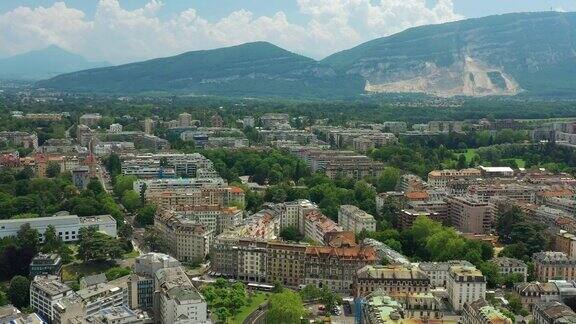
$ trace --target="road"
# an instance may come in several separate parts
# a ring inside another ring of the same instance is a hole
[[[260,324],[265,322],[265,316],[267,312],[267,303],[266,305],[251,314],[245,319],[243,323],[246,324]]]

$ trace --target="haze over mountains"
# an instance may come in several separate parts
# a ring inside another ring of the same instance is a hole
[[[39,86],[68,91],[122,93],[163,92],[204,95],[246,96],[321,97],[353,97],[368,93],[412,92],[446,96],[464,95],[468,96],[511,95],[522,93],[540,96],[576,96],[576,13],[543,12],[539,13],[511,14],[413,28],[397,34],[368,42],[318,61],[287,51],[268,43],[260,42],[213,50],[190,52],[175,56],[136,63],[64,74],[38,83]]]
[[[2,59],[0,59],[0,79],[29,80],[40,80],[53,77],[61,74],[93,68],[106,66],[110,64],[103,62],[91,62],[79,55],[71,53],[59,47],[53,45],[43,49],[34,51]]]

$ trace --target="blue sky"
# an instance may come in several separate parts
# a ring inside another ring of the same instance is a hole
[[[377,37],[386,36],[410,27],[502,13],[553,10],[562,11],[576,11],[576,0],[58,0],[10,0],[0,2],[0,56],[9,56],[54,44],[93,60],[105,60],[115,63],[120,63],[175,54],[190,50],[207,49],[261,40],[269,41],[295,52],[319,58]]]

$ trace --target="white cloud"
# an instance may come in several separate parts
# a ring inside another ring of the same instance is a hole
[[[10,55],[44,47],[52,43],[95,60],[107,60],[113,62],[123,62],[177,54],[185,51],[221,47],[253,41],[265,40],[299,53],[310,55],[319,58],[374,38],[391,34],[413,26],[450,21],[462,18],[454,13],[452,0],[437,0],[436,4],[430,7],[426,5],[427,0],[381,0],[377,3],[372,0],[296,0],[302,14],[310,18],[305,25],[293,24],[283,11],[270,16],[256,16],[248,10],[238,10],[215,22],[204,20],[193,7],[167,19],[158,18],[164,4],[158,0],[153,0],[143,7],[135,10],[123,9],[118,0],[99,0],[94,17],[89,19],[82,11],[67,7],[64,2],[58,2],[50,7],[21,7],[0,15],[0,55]]]

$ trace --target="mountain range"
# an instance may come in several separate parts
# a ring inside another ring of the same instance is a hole
[[[6,58],[0,60],[0,79],[25,80],[41,80],[53,77],[61,74],[93,68],[106,66],[110,64],[103,62],[91,62],[79,55],[71,53],[57,46],[53,45],[43,49],[29,52]]]
[[[462,95],[468,96],[509,95],[524,94],[542,96],[576,96],[576,13],[541,12],[535,13],[508,14],[412,28],[394,35],[373,40],[348,50],[337,53],[319,61],[289,52],[269,43],[259,42],[212,50],[188,52],[180,55],[141,62],[69,73],[39,82],[38,86],[68,91],[122,93],[163,92],[202,95],[309,97],[353,97],[373,93],[423,93],[446,97]]]

